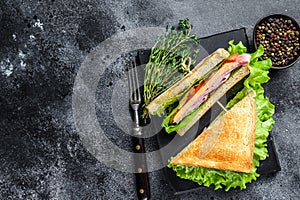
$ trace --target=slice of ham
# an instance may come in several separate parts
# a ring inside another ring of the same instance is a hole
[[[192,88],[184,98],[180,101],[178,110],[172,117],[172,123],[177,123],[177,124],[193,110],[203,103],[208,97],[210,93],[216,89],[228,79],[232,71],[238,67],[242,65],[248,65],[250,62],[250,54],[244,54],[240,55],[238,54],[233,54],[223,63],[222,67],[215,72],[211,74],[208,78],[203,81],[197,86]]]

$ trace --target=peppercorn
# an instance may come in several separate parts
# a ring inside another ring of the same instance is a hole
[[[276,17],[271,17],[259,23],[256,28],[254,36],[254,39],[257,46],[260,44],[263,45],[265,52],[262,57],[263,59],[270,58],[273,64],[277,66],[289,64],[295,60],[300,54],[299,40],[300,30],[297,30],[297,24],[292,20],[286,17],[280,17],[274,16]]]

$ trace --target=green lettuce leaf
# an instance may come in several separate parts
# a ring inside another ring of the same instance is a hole
[[[236,45],[235,45],[233,40],[231,40],[230,42],[229,40],[229,45],[230,45],[228,49],[228,51],[230,54],[239,53],[237,54],[242,54],[247,52],[247,48],[243,45],[241,41]]]
[[[268,156],[268,153],[266,141],[274,123],[272,116],[275,111],[274,105],[270,103],[269,99],[264,96],[264,90],[261,84],[265,83],[270,79],[268,75],[270,69],[272,65],[270,59],[259,61],[258,58],[263,54],[264,50],[261,45],[257,50],[257,51],[251,54],[250,70],[250,74],[244,82],[244,88],[239,92],[236,95],[226,106],[229,109],[244,97],[253,89],[256,93],[256,107],[257,115],[255,148],[253,158],[253,170],[249,173],[244,173],[225,170],[209,169],[211,168],[194,167],[179,165],[173,165],[169,164],[168,167],[173,169],[180,178],[191,180],[199,184],[207,187],[214,186],[215,190],[223,188],[227,191],[233,188],[239,187],[241,189],[246,189],[246,184],[256,180],[259,175],[256,171],[259,165],[261,160],[265,160]],[[240,53],[244,53],[247,51],[245,46],[240,42],[235,46],[234,41],[230,41],[228,50],[231,54],[236,52]]]
[[[187,125],[192,118],[194,118],[200,109],[201,108],[201,104],[199,107],[194,110],[184,118],[182,120],[179,124],[169,125],[169,122],[174,113],[177,112],[178,109],[176,108],[172,110],[164,120],[162,124],[162,125],[167,133],[171,133]]]

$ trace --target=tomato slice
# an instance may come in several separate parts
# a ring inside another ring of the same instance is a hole
[[[227,59],[225,62],[225,63],[230,62],[235,62],[237,58],[239,55],[238,53],[235,53],[233,54],[229,57]]]
[[[200,88],[204,86],[206,83],[204,79],[203,81],[194,88],[195,93],[200,90]]]

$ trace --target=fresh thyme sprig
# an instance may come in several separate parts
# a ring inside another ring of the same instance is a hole
[[[189,43],[199,44],[199,38],[195,35],[189,35],[192,29],[192,25],[188,19],[180,20],[179,21],[177,28],[173,25],[170,30],[166,26],[166,34],[159,37],[155,45],[152,47],[149,61],[145,67],[144,88],[144,97],[145,107],[155,98],[169,88],[179,80],[185,75],[190,72],[190,68],[195,62],[198,55],[199,50],[191,50]],[[144,114],[147,112],[146,109]]]

